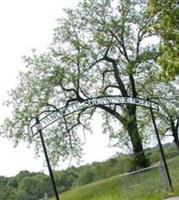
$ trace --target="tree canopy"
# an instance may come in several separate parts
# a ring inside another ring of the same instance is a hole
[[[82,102],[93,97],[116,95],[127,97],[146,97],[153,98],[157,94],[157,90],[152,91],[151,82],[156,79],[160,66],[155,62],[159,55],[156,34],[151,31],[151,27],[153,24],[153,16],[149,16],[147,12],[148,5],[147,1],[135,0],[123,0],[119,1],[105,0],[85,0],[80,3],[76,9],[65,9],[66,16],[58,20],[58,24],[54,31],[54,36],[53,41],[48,50],[43,53],[39,53],[34,50],[30,56],[24,56],[24,61],[27,67],[25,71],[21,73],[18,87],[11,91],[7,104],[13,107],[12,117],[8,118],[3,125],[3,133],[17,142],[24,140],[31,142],[35,141],[37,152],[40,148],[39,137],[33,138],[29,135],[28,127],[30,119],[35,116],[45,109],[52,109],[64,106],[68,107],[73,102]],[[76,157],[80,157],[83,140],[82,129],[86,130],[90,130],[90,120],[96,110],[102,113],[104,122],[104,129],[110,131],[112,127],[109,122],[114,121],[118,124],[118,128],[112,133],[114,137],[119,137],[125,132],[130,141],[131,146],[135,155],[135,165],[139,167],[144,167],[150,165],[143,151],[142,131],[139,130],[141,119],[137,114],[137,105],[124,105],[106,106],[99,104],[92,107],[87,107],[69,116],[65,116],[49,128],[44,135],[49,151],[51,157],[56,164],[60,156],[65,158],[69,156]],[[166,95],[165,91],[162,95]]]
[[[163,72],[162,74],[165,79],[173,79],[178,73],[179,75],[179,4],[177,0],[150,0],[149,3],[149,12],[154,18],[154,29],[161,39],[160,52],[160,56],[158,60],[158,62],[163,68]]]

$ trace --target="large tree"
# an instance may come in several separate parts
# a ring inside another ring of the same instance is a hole
[[[179,4],[178,0],[150,0],[149,3],[149,14],[154,17],[154,22],[153,26],[154,30],[158,35],[161,39],[160,48],[160,56],[158,60],[158,63],[163,67],[162,76],[166,79],[171,79],[175,78],[176,75],[179,74]]]
[[[11,118],[7,119],[4,125],[4,132],[7,137],[12,137],[17,143],[21,139],[32,141],[27,128],[29,124],[30,119],[47,107],[59,108],[64,105],[68,106],[72,102],[81,102],[92,97],[96,97],[108,95],[118,95],[126,97],[139,97],[144,95],[146,79],[153,77],[158,69],[154,62],[157,56],[156,47],[151,41],[155,40],[149,28],[153,22],[153,18],[148,16],[146,13],[147,2],[139,0],[123,0],[119,1],[105,0],[83,0],[75,10],[66,9],[66,17],[58,20],[58,25],[54,31],[54,39],[48,51],[40,54],[33,52],[32,55],[24,57],[25,62],[27,66],[27,70],[20,74],[20,85],[11,91],[8,105],[13,105],[13,114]],[[147,167],[149,163],[144,153],[141,136],[138,130],[137,109],[136,105],[112,106],[106,106],[99,104],[93,107],[81,109],[82,110],[62,119],[46,131],[49,133],[44,134],[45,139],[49,148],[49,152],[55,162],[58,161],[59,156],[78,156],[81,149],[81,136],[77,131],[80,126],[84,128],[89,128],[89,120],[93,115],[94,111],[98,110],[103,113],[104,117],[107,121],[111,118],[119,122],[126,131],[130,139],[135,157],[135,164],[139,167]],[[34,140],[38,151],[40,143],[37,136]],[[114,133],[119,135],[119,132]]]

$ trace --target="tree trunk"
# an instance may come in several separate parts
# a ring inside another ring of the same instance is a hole
[[[178,150],[179,152],[179,143],[178,136],[176,140],[174,137],[174,143],[175,143]]]
[[[134,105],[130,105],[127,110],[129,117],[129,118],[126,125],[126,130],[128,131],[129,137],[130,137],[133,149],[134,157],[133,170],[139,168],[144,168],[149,166],[150,164],[149,160],[148,159],[145,155],[143,147],[142,142],[140,135],[138,131],[137,123],[136,112],[136,106]]]
[[[179,126],[178,121],[175,127],[175,123],[173,119],[171,118],[170,120],[172,132],[172,134],[174,138],[174,143],[175,143],[178,150],[179,152],[179,143],[178,130],[178,124]]]

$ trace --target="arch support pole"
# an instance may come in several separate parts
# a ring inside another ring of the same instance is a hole
[[[171,192],[172,192],[174,191],[172,182],[168,167],[165,156],[162,144],[160,138],[158,130],[156,123],[155,118],[153,111],[153,110],[150,106],[150,111],[153,124],[154,128],[158,143],[162,158],[163,162],[167,177]]]
[[[53,187],[56,198],[56,200],[60,200],[57,189],[53,173],[50,162],[48,155],[47,150],[43,136],[41,128],[41,125],[38,118],[36,118],[36,123],[38,132],[40,136],[41,141],[44,153],[48,168],[50,177],[52,182]]]

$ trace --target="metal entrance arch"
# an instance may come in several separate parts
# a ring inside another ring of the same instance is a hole
[[[157,103],[149,100],[150,99],[134,98],[130,97],[114,96],[102,96],[94,98],[86,99],[81,102],[70,103],[67,105],[63,107],[58,108],[54,106],[52,106],[51,105],[52,109],[46,110],[43,111],[36,116],[31,119],[30,124],[30,131],[33,137],[39,134],[44,152],[48,168],[55,194],[56,198],[56,200],[59,200],[59,196],[57,190],[53,174],[46,147],[42,131],[60,119],[67,116],[86,108],[94,107],[95,106],[100,107],[100,105],[106,105],[104,106],[113,105],[117,105],[121,106],[125,104],[134,105],[145,107],[150,109],[151,116],[154,128],[157,138],[162,158],[167,176],[171,191],[173,191],[173,187],[170,175],[165,157],[162,145],[160,139],[157,127],[155,120],[154,112],[152,111],[159,111],[159,107]]]

